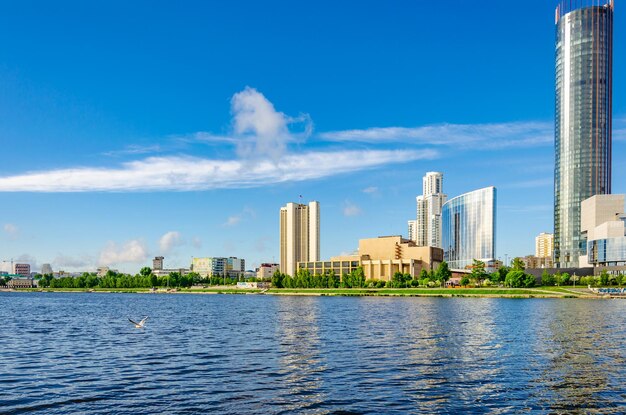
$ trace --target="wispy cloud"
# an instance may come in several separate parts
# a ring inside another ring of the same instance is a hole
[[[143,154],[158,153],[164,149],[159,144],[149,145],[139,145],[131,144],[120,150],[116,150],[108,151],[101,154],[108,156],[139,155]]]
[[[516,147],[548,146],[553,142],[554,126],[552,122],[543,122],[531,121],[529,122],[489,123],[481,124],[440,124],[421,126],[412,128],[398,127],[375,128],[326,132],[319,135],[322,139],[335,142],[357,142],[374,144],[381,143],[396,143],[447,146],[466,148],[478,146],[482,149],[498,149]]]
[[[14,224],[10,223],[6,223],[5,225],[4,223],[3,229],[6,235],[8,235],[11,239],[15,239],[18,237],[19,233],[19,228]]]
[[[362,212],[360,207],[353,203],[347,200],[344,203],[343,212],[344,216],[348,217],[357,216],[361,214]]]
[[[75,257],[62,254],[59,254],[53,259],[52,264],[56,270],[61,270],[65,268],[80,269],[84,270],[89,268],[93,268],[95,267],[93,258],[89,256],[85,255],[80,257]]]
[[[98,263],[104,266],[115,265],[123,263],[133,263],[133,264],[145,262],[148,256],[146,247],[142,241],[138,240],[129,240],[121,246],[119,246],[114,242],[110,241],[101,252]]]
[[[374,186],[370,186],[362,190],[363,193],[370,194],[370,195],[377,194],[378,192],[378,187]]]
[[[227,227],[231,227],[239,224],[243,219],[250,218],[256,218],[256,212],[252,209],[248,207],[245,207],[242,212],[229,216],[226,221],[221,226]]]
[[[153,157],[138,161],[127,162],[116,168],[97,168],[89,167],[53,170],[27,173],[19,175],[0,177],[0,192],[76,192],[99,191],[152,191],[173,190],[184,191],[231,188],[248,188],[284,182],[297,182],[321,178],[378,167],[401,160],[405,162],[435,158],[439,155],[437,151],[427,149],[423,150],[361,150],[326,152],[311,152],[284,156],[278,165],[268,160],[250,164],[240,160],[215,160],[192,157]]]
[[[151,157],[125,162],[113,167],[94,167],[84,166],[26,173],[0,177],[0,192],[60,192],[123,191],[163,191],[167,190],[186,191],[215,189],[256,187],[285,182],[296,182],[317,179],[374,168],[401,161],[408,162],[438,157],[438,151],[430,149],[356,150],[348,149],[289,152],[288,145],[295,142],[302,142],[311,134],[313,126],[309,116],[305,114],[292,117],[276,110],[271,102],[254,88],[247,87],[242,91],[233,95],[231,102],[232,131],[223,136],[216,136],[209,133],[195,133],[195,139],[219,140],[233,144],[236,148],[237,157],[232,159],[194,157],[186,155]],[[124,150],[128,154],[139,154],[145,151],[155,151],[161,147],[130,146]],[[303,131],[297,132],[291,130],[299,128]]]
[[[161,254],[166,254],[170,253],[173,248],[182,244],[182,238],[180,232],[176,231],[170,231],[161,236],[159,240],[159,248]]]

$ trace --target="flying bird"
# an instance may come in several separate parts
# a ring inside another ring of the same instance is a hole
[[[133,324],[135,325],[135,328],[143,328],[147,319],[148,319],[148,315],[138,322],[136,322],[129,318],[128,320]]]

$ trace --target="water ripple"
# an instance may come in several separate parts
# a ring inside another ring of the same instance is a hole
[[[624,301],[405,298],[365,298],[242,296],[161,296],[122,294],[0,293],[0,414],[34,413],[51,414],[81,413],[108,414],[158,413],[305,414],[506,413],[623,413],[626,406],[625,324]],[[125,319],[149,314],[147,328],[138,331]]]

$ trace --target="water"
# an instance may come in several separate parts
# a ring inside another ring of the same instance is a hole
[[[523,299],[292,297],[253,295],[167,295],[75,293],[0,293],[0,413],[93,414],[180,413],[301,413],[326,414],[435,413],[626,413],[625,319],[626,301]],[[135,329],[126,317],[138,318],[150,315],[145,329]]]

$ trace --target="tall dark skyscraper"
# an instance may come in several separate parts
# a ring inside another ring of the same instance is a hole
[[[560,3],[555,13],[556,31],[555,170],[554,253],[555,263],[561,268],[578,266],[578,258],[586,252],[586,241],[580,230],[581,201],[596,194],[607,194],[611,192],[612,101],[613,0],[569,0]]]

